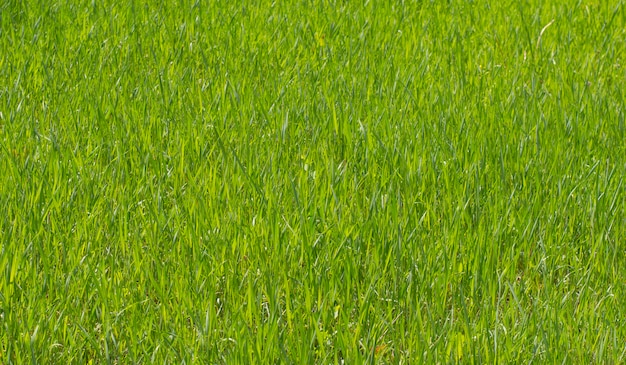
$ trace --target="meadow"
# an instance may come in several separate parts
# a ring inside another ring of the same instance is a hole
[[[626,7],[618,0],[392,1],[113,1],[2,0],[0,8],[0,364],[253,364],[626,363],[626,138]]]

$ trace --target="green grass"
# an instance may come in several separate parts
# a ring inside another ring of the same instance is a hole
[[[626,361],[626,138],[626,7],[621,1],[282,1],[141,2],[137,1],[3,1],[0,9],[0,364],[114,363],[346,363],[622,363]]]

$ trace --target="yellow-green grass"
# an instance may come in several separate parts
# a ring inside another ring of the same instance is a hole
[[[222,363],[226,364],[327,363],[621,363],[626,361],[626,279],[625,124],[626,10],[622,1],[280,1],[6,1],[0,5],[0,364],[50,363]]]

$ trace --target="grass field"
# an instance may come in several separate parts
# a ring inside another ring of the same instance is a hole
[[[32,1],[0,0],[0,364],[43,364],[222,363],[226,364],[613,363],[626,362],[626,6],[620,1],[460,1],[197,1]]]

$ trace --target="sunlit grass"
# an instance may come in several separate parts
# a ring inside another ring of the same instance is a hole
[[[0,237],[0,363],[346,363],[622,363],[626,357],[625,207],[625,102],[626,11],[621,1],[586,2],[494,1],[257,2],[161,3],[103,1],[88,3],[3,1],[0,5]]]

